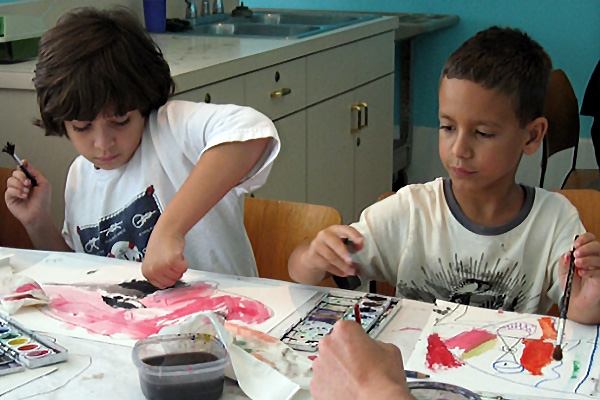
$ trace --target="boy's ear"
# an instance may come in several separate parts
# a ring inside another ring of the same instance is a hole
[[[544,117],[539,117],[529,123],[525,128],[525,130],[527,137],[523,151],[525,154],[530,155],[534,154],[542,143],[544,137],[547,131],[548,125],[548,120]]]

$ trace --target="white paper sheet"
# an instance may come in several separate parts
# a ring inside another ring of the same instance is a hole
[[[431,375],[431,380],[458,385],[474,391],[497,393],[503,395],[527,398],[535,396],[565,399],[600,398],[598,383],[600,367],[597,345],[600,331],[598,326],[584,326],[568,320],[563,343],[563,361],[554,361],[551,357],[555,342],[557,319],[545,316],[496,311],[438,301],[405,368],[425,372]]]
[[[22,272],[39,283],[53,302],[48,307],[19,310],[13,317],[29,329],[61,334],[82,338],[132,346],[137,339],[156,333],[163,327],[176,323],[192,313],[204,311],[215,311],[227,314],[229,320],[266,333],[317,293],[315,290],[286,285],[275,285],[252,282],[244,278],[188,270],[182,279],[186,283],[185,287],[163,290],[141,297],[124,287],[124,283],[135,281],[133,287],[138,288],[143,279],[139,263],[99,259],[94,256],[72,258],[58,253],[54,253]]]

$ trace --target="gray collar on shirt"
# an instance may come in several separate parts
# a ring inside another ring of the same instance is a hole
[[[528,216],[532,209],[535,197],[535,189],[529,186],[521,185],[525,195],[525,201],[523,207],[513,219],[504,224],[497,226],[481,226],[469,220],[460,207],[453,193],[452,186],[452,181],[448,178],[444,178],[443,185],[443,189],[447,204],[452,214],[463,227],[476,234],[487,236],[501,235],[511,230],[523,222]]]

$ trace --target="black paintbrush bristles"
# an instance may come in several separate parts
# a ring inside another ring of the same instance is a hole
[[[6,146],[3,147],[2,151],[7,153],[12,156],[14,156],[15,146],[13,143],[7,142]]]
[[[556,345],[554,348],[552,356],[554,360],[559,361],[561,361],[563,357],[562,347],[560,345]]]

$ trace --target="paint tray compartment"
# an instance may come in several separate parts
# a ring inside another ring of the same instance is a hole
[[[363,328],[371,337],[376,337],[391,318],[400,308],[400,298],[372,294],[348,295],[325,294],[312,310],[303,318],[295,324],[281,337],[281,341],[295,350],[317,352],[319,340],[329,334],[338,320],[355,320],[354,311],[354,305],[358,303],[361,316],[361,323]]]
[[[29,368],[36,368],[61,362],[67,360],[68,354],[67,350],[50,340],[40,336],[16,322],[15,320],[5,316],[0,316],[0,354],[11,358],[15,361]]]

